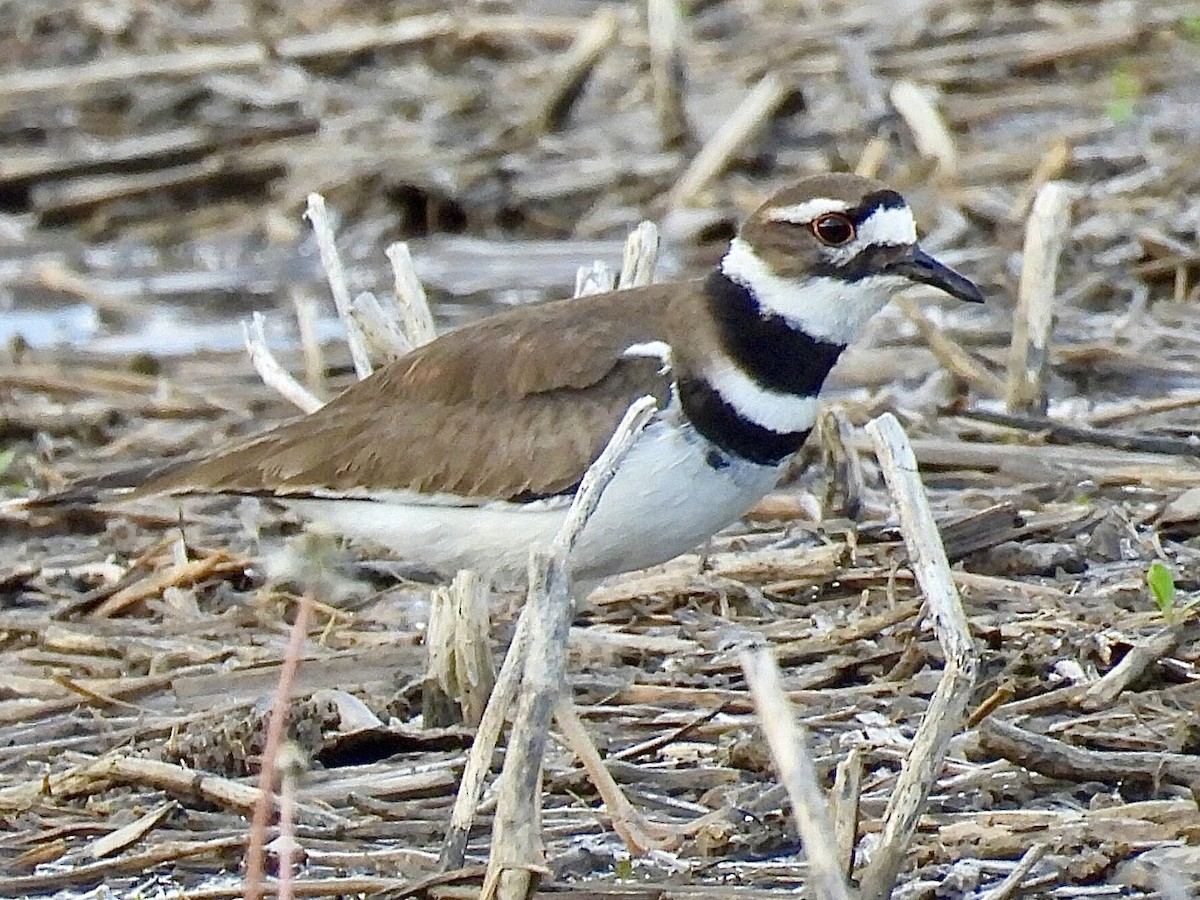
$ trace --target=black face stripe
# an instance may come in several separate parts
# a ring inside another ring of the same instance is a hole
[[[813,275],[832,278],[851,283],[870,276],[882,274],[888,265],[904,256],[910,248],[904,245],[888,245],[872,244],[866,246],[852,257],[844,262],[836,263],[825,260],[818,260],[809,268]]]
[[[709,310],[718,326],[723,348],[735,364],[761,387],[788,394],[815,396],[845,346],[819,340],[791,326],[779,316],[762,314],[758,303],[749,289],[730,279],[718,270],[709,275],[705,285]]]
[[[893,209],[904,208],[908,205],[901,195],[893,190],[884,189],[866,194],[858,205],[846,211],[846,215],[857,225],[861,225],[864,221],[877,211],[881,209]]]
[[[770,465],[778,464],[800,448],[809,435],[810,430],[786,433],[774,432],[744,418],[707,382],[699,378],[682,378],[678,385],[680,401],[686,414],[697,431],[721,449],[757,464]]]

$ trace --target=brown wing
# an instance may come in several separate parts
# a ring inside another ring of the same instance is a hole
[[[295,495],[377,489],[448,493],[474,499],[503,499],[559,494],[576,485],[634,399],[650,392],[664,400],[669,389],[658,358],[622,358],[622,352],[633,343],[664,339],[666,295],[661,285],[511,311],[468,326],[426,345],[351,387],[317,411],[144,484],[136,494],[183,492],[260,492]]]

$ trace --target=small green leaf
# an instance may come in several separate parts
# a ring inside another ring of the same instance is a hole
[[[1194,15],[1190,16],[1186,16],[1181,19],[1181,24],[1185,34],[1189,39],[1200,39],[1200,15]]]
[[[1162,613],[1168,614],[1174,609],[1177,592],[1172,572],[1168,567],[1156,559],[1147,569],[1146,579],[1154,598],[1156,604]]]
[[[12,465],[16,458],[16,448],[9,448],[4,450],[0,451],[0,479],[4,476]]]
[[[1141,79],[1133,69],[1121,66],[1114,69],[1111,76],[1111,84],[1112,98],[1106,108],[1107,115],[1114,124],[1124,123],[1133,117],[1137,103],[1144,93],[1144,87]]]
[[[621,859],[616,862],[615,869],[615,874],[618,879],[627,880],[634,877],[634,867],[632,861],[628,859]]]

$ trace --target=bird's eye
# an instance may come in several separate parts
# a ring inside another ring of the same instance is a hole
[[[855,238],[856,234],[855,226],[851,219],[840,213],[830,213],[819,216],[811,222],[810,228],[819,241],[829,246],[841,246],[847,244]]]

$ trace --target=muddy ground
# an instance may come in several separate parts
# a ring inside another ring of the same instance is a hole
[[[892,410],[910,434],[982,659],[969,724],[954,741],[909,851],[897,896],[1186,897],[1200,885],[1197,627],[1187,606],[1200,592],[1200,2],[872,3],[772,0],[682,2],[674,55],[647,31],[645,6],[558,1],[267,4],[212,2],[8,3],[0,11],[0,268],[7,348],[0,372],[3,491],[11,499],[104,471],[207,447],[293,414],[237,350],[239,318],[263,309],[282,359],[301,372],[293,310],[310,298],[329,304],[302,212],[308,192],[322,192],[336,213],[352,290],[390,290],[384,246],[407,239],[445,328],[504,304],[569,293],[575,267],[599,257],[617,266],[625,233],[646,217],[663,230],[662,277],[703,271],[741,218],[766,194],[804,172],[859,169],[890,181],[917,209],[926,247],[979,282],[989,302],[969,310],[927,293],[886,311],[837,368],[828,398],[851,427],[848,454],[814,440],[789,483],[700,555],[619,580],[580,605],[571,637],[571,687],[584,722],[631,801],[653,822],[680,826],[656,850],[631,857],[573,756],[553,741],[545,772],[546,893],[628,898],[786,896],[806,880],[803,855],[738,662],[737,647],[755,635],[774,647],[827,784],[847,757],[863,766],[855,856],[864,861],[942,665],[862,423]],[[305,546],[296,523],[245,503],[213,501],[191,506],[81,507],[32,515],[7,508],[0,525],[0,895],[239,897],[250,787],[300,585],[280,574]],[[301,757],[297,816],[304,894],[472,896],[489,843],[490,809],[478,818],[462,877],[430,886],[471,729],[421,727],[422,636],[431,585],[369,547],[338,547],[322,564],[338,575],[312,625],[290,712]],[[1009,351],[1027,218],[1040,187],[1061,180],[1073,199],[1057,282],[1048,412],[1005,413]],[[327,396],[350,379],[345,350],[333,341],[309,383]],[[496,654],[511,638],[515,603],[502,597],[493,608]],[[382,723],[360,732],[354,697]],[[847,489],[847,454],[862,472],[862,487]]]

